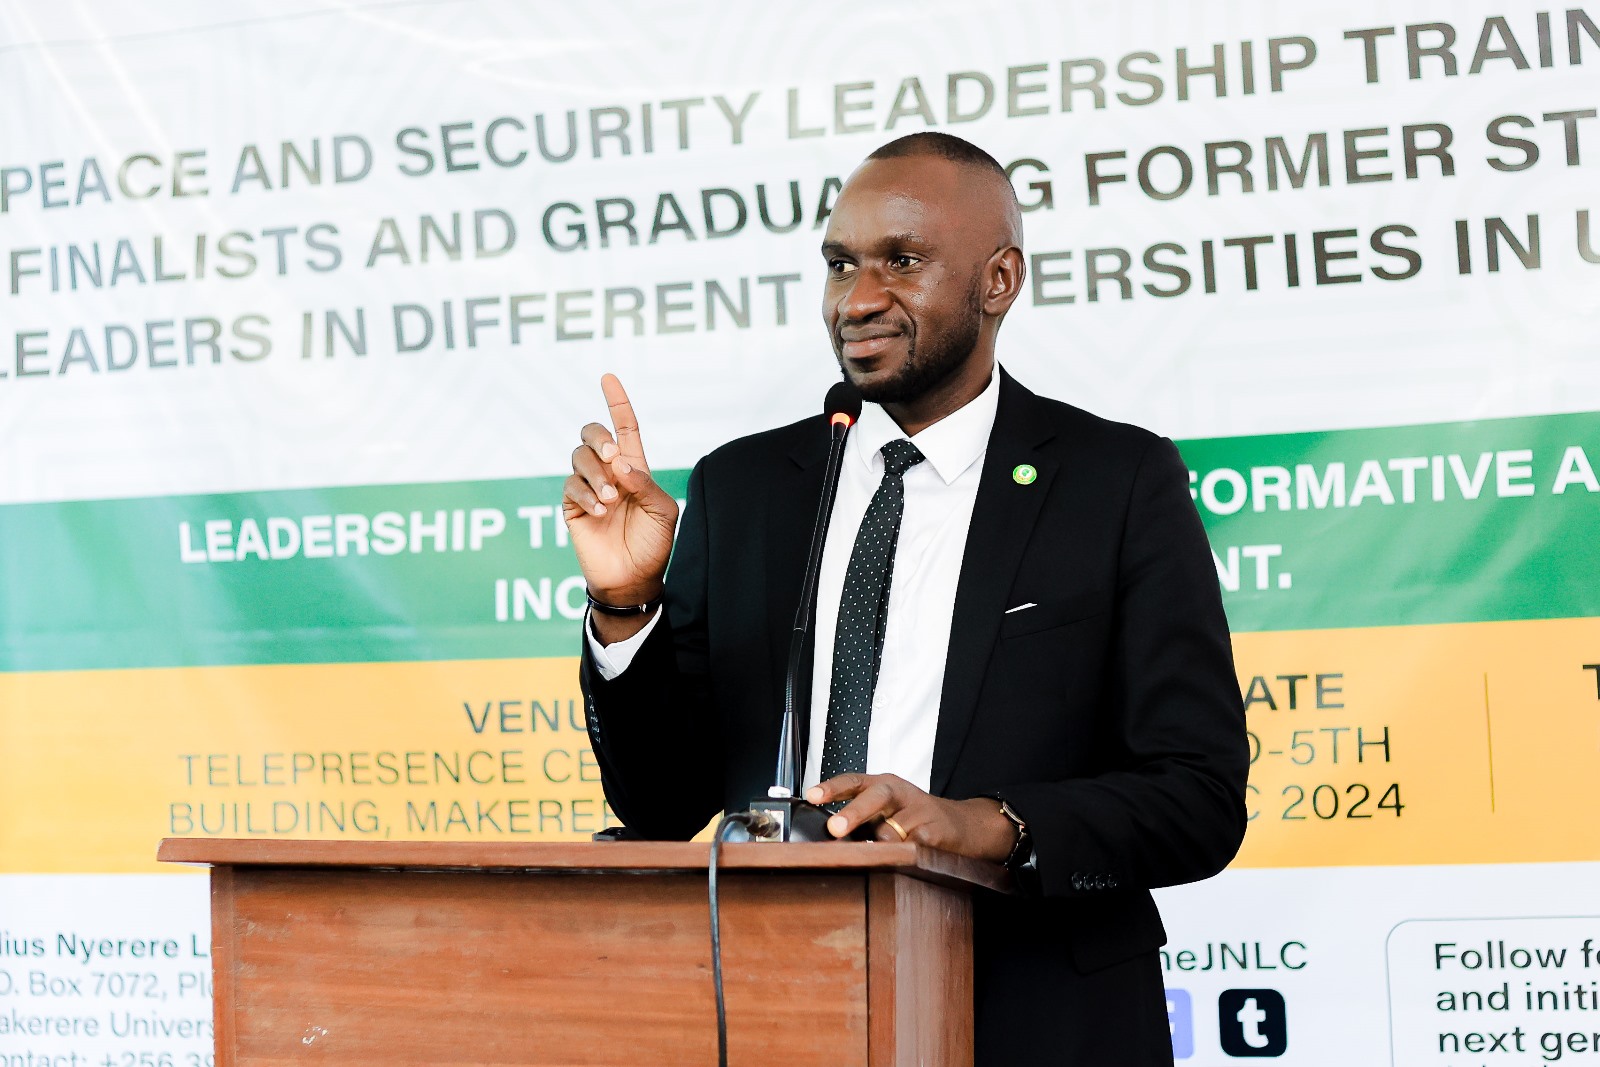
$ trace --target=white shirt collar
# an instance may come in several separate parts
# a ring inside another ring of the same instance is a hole
[[[927,463],[947,485],[952,483],[985,453],[997,414],[999,393],[999,371],[997,363],[989,383],[979,395],[961,408],[909,438],[923,454]],[[905,438],[904,432],[879,404],[863,403],[862,415],[849,434],[855,458],[875,474],[882,471],[881,449],[888,441]]]

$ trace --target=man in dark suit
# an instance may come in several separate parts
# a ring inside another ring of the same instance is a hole
[[[1149,889],[1214,875],[1232,858],[1244,834],[1245,725],[1215,573],[1182,462],[1169,440],[1032,394],[995,366],[995,335],[1024,282],[1020,213],[1005,171],[981,150],[947,134],[916,134],[881,147],[849,179],[831,216],[823,249],[829,272],[823,312],[842,371],[870,403],[853,431],[819,586],[807,799],[839,807],[828,828],[840,837],[864,826],[881,840],[910,840],[1011,866],[1021,892],[978,899],[974,928],[977,1063],[1134,1067],[1172,1062],[1158,949],[1165,938]],[[616,433],[590,423],[575,454],[563,508],[593,602],[582,667],[592,740],[612,808],[646,837],[688,838],[719,810],[739,810],[766,791],[775,761],[787,645],[823,475],[828,429],[818,417],[722,446],[695,466],[674,548],[677,506],[650,478],[633,410],[615,377],[603,381]]]

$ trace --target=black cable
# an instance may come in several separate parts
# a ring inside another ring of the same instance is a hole
[[[708,870],[708,887],[713,977],[715,996],[718,1042],[718,1067],[727,1067],[727,1035],[721,951],[720,918],[718,891],[718,864],[720,849],[729,826],[750,826],[749,812],[726,813],[719,821],[712,837]]]

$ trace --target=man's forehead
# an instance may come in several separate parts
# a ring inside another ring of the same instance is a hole
[[[891,200],[924,204],[934,208],[957,205],[979,192],[970,167],[932,154],[866,160],[848,179],[841,194],[841,201],[847,196],[862,200]]]
[[[964,219],[971,217],[975,197],[981,195],[964,166],[936,156],[914,156],[867,160],[847,181],[829,218],[827,234],[830,242],[846,239],[872,240],[890,233],[917,233],[931,240],[939,231],[961,226]]]

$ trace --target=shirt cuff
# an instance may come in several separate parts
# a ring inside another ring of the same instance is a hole
[[[590,613],[585,613],[584,630],[594,663],[602,679],[608,681],[615,679],[628,668],[639,649],[658,622],[663,611],[658,608],[644,627],[637,634],[608,646],[601,643],[595,633],[590,620]]]

